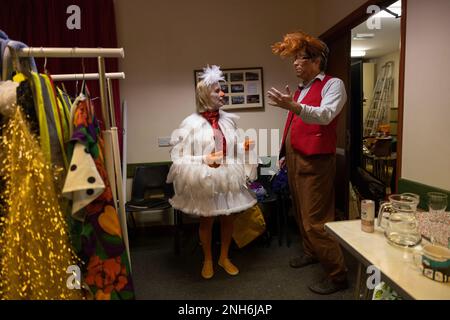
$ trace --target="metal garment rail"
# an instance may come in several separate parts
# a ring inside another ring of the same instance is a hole
[[[124,58],[125,56],[123,48],[76,48],[78,47],[70,48],[60,48],[32,47],[24,48],[17,51],[19,57],[52,58],[94,58],[98,57],[109,58]]]
[[[70,81],[95,80],[99,80],[99,73],[88,73],[84,74],[63,74],[51,75],[53,81]],[[118,73],[106,73],[105,75],[106,79],[117,79],[121,80],[125,79],[125,73],[121,72],[116,72]]]

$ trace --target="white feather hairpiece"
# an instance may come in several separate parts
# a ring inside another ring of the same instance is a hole
[[[209,66],[209,65],[205,68],[203,68],[203,72],[200,76],[199,78],[206,84],[204,85],[210,86],[220,81],[225,81],[222,71],[221,71],[219,66],[215,65]]]

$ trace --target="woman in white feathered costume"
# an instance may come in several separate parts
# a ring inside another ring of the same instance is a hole
[[[255,179],[257,162],[252,140],[244,139],[237,128],[235,121],[238,116],[219,110],[224,104],[222,91],[219,82],[224,80],[222,72],[218,66],[207,66],[204,71],[197,86],[196,95],[197,112],[187,117],[172,135],[171,143],[173,147],[171,151],[172,165],[166,182],[174,184],[175,195],[170,201],[173,207],[187,214],[195,215],[200,217],[199,235],[204,255],[204,261],[201,274],[203,278],[210,279],[214,273],[211,249],[212,229],[215,216],[220,216],[221,230],[221,251],[218,263],[229,275],[237,275],[240,270],[229,260],[228,253],[232,237],[234,218],[232,214],[243,211],[255,205],[257,201],[246,187],[246,178]]]

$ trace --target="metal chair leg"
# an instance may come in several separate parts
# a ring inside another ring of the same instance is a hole
[[[287,200],[285,196],[281,196],[282,206],[283,215],[285,228],[286,238],[286,243],[287,247],[290,247],[291,243],[289,228],[288,222],[289,224],[288,213],[288,209]]]
[[[282,216],[282,212],[280,212],[280,199],[278,198],[277,200],[276,211],[278,231],[278,240],[279,246],[282,246],[283,230]]]
[[[134,211],[131,211],[129,212],[130,214],[133,226],[133,228],[136,228],[136,223],[134,215]]]
[[[355,300],[361,300],[361,294],[360,296],[361,286],[362,271],[363,265],[359,261],[357,269],[357,275],[356,279],[354,296]]]
[[[179,243],[179,236],[178,219],[178,214],[177,210],[174,209],[174,225],[175,229],[174,242],[174,251],[177,256],[180,252]]]
[[[175,209],[174,210],[174,219],[175,229],[174,246],[174,250],[176,255],[179,255],[181,251],[181,235],[182,219],[182,215],[180,211]]]

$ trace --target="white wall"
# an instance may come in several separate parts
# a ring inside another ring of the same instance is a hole
[[[126,73],[127,79],[121,83],[121,96],[128,101],[128,163],[144,163],[170,160],[168,148],[158,148],[157,137],[169,136],[185,117],[195,111],[195,99],[193,70],[201,68],[207,64],[217,64],[224,68],[263,67],[265,92],[272,86],[281,87],[288,83],[293,89],[297,82],[290,60],[283,61],[271,53],[270,45],[280,40],[286,32],[301,29],[315,33],[315,4],[306,0],[261,1],[255,0],[229,0],[224,3],[216,3],[206,0],[184,1],[169,0],[163,1],[133,0],[134,1],[116,0],[116,15],[119,45],[125,48],[126,57],[121,63],[121,70]],[[286,113],[281,110],[268,106],[266,98],[266,108],[264,112],[238,112],[241,118],[238,124],[243,129],[256,128],[283,129]]]
[[[450,72],[450,46],[448,40],[448,35],[450,28],[450,1],[446,0],[408,0],[406,44],[403,140],[402,178],[447,190],[450,190],[450,90],[448,77]]]

